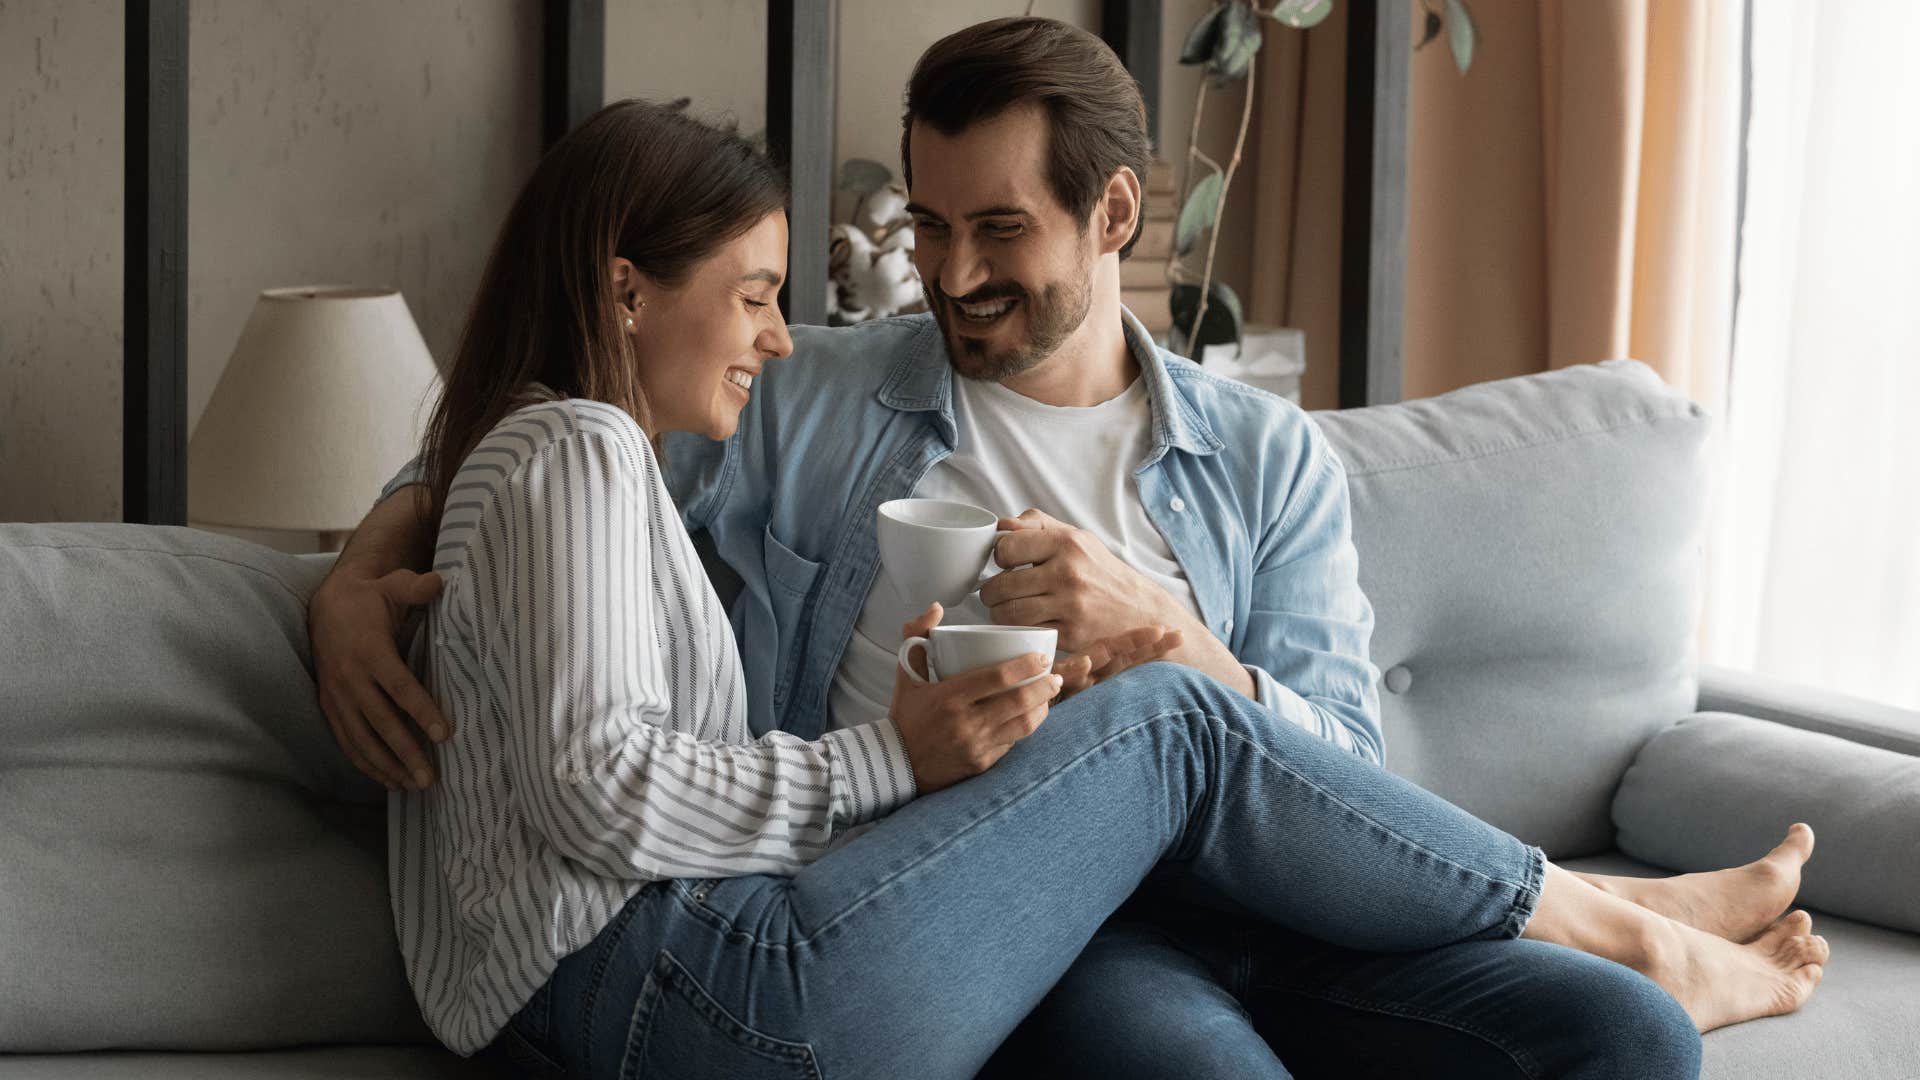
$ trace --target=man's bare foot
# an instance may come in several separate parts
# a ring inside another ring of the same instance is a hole
[[[1778,846],[1762,858],[1746,865],[1718,871],[1647,879],[1583,874],[1584,879],[1605,891],[1694,928],[1737,943],[1750,942],[1767,930],[1792,903],[1799,890],[1803,865],[1811,855],[1815,840],[1813,831],[1805,823],[1795,823]]]
[[[1632,964],[1674,996],[1702,1032],[1756,1018],[1785,1014],[1800,1008],[1821,980],[1830,951],[1824,938],[1811,934],[1811,917],[1805,912],[1796,910],[1768,928],[1752,942],[1742,945],[1670,920],[1658,922],[1648,935],[1643,962]]]

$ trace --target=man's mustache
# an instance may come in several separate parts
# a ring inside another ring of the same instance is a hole
[[[962,297],[953,297],[932,287],[927,290],[931,297],[936,297],[943,302],[952,305],[977,305],[1001,299],[1023,299],[1027,291],[1016,283],[990,283]]]

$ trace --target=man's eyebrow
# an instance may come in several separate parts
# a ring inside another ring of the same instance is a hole
[[[1012,217],[1031,218],[1031,214],[1021,207],[1010,205],[997,205],[964,215],[967,220],[972,221],[990,217]],[[910,213],[923,215],[938,220],[942,220],[939,215],[922,205],[910,202],[904,208]]]
[[[1027,218],[1032,216],[1023,208],[1012,205],[998,205],[980,210],[966,215],[967,220],[972,221],[990,217],[1018,217]]]
[[[761,268],[742,276],[738,282],[762,281],[776,288],[782,284],[783,278],[779,272],[771,269]]]

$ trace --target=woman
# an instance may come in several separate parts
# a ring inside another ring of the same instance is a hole
[[[442,783],[392,800],[389,879],[408,976],[430,1026],[455,1051],[471,1054],[499,1040],[576,1076],[969,1076],[1069,965],[1096,928],[1155,868],[1170,864],[1272,922],[1352,948],[1411,951],[1474,938],[1536,937],[1630,964],[1668,991],[1701,1029],[1798,1007],[1818,980],[1827,950],[1798,912],[1738,946],[1604,892],[1444,801],[1290,726],[1270,724],[1248,700],[1173,664],[1110,678],[1178,643],[1154,627],[1112,639],[1046,677],[1048,658],[1028,657],[935,684],[898,683],[888,719],[807,742],[779,732],[751,740],[734,637],[668,497],[649,438],[674,429],[730,435],[762,365],[791,351],[775,300],[786,257],[784,193],[776,172],[742,140],[638,101],[606,107],[553,148],[516,203],[496,245],[422,454],[440,528],[435,568],[446,583],[429,616],[429,681],[458,734],[440,747]],[[937,606],[903,629],[921,634],[940,618]],[[1046,725],[1051,699],[1082,690]]]

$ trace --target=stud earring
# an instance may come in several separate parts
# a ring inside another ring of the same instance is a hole
[[[625,326],[628,331],[632,331],[635,325],[634,320],[629,316],[625,321]]]

